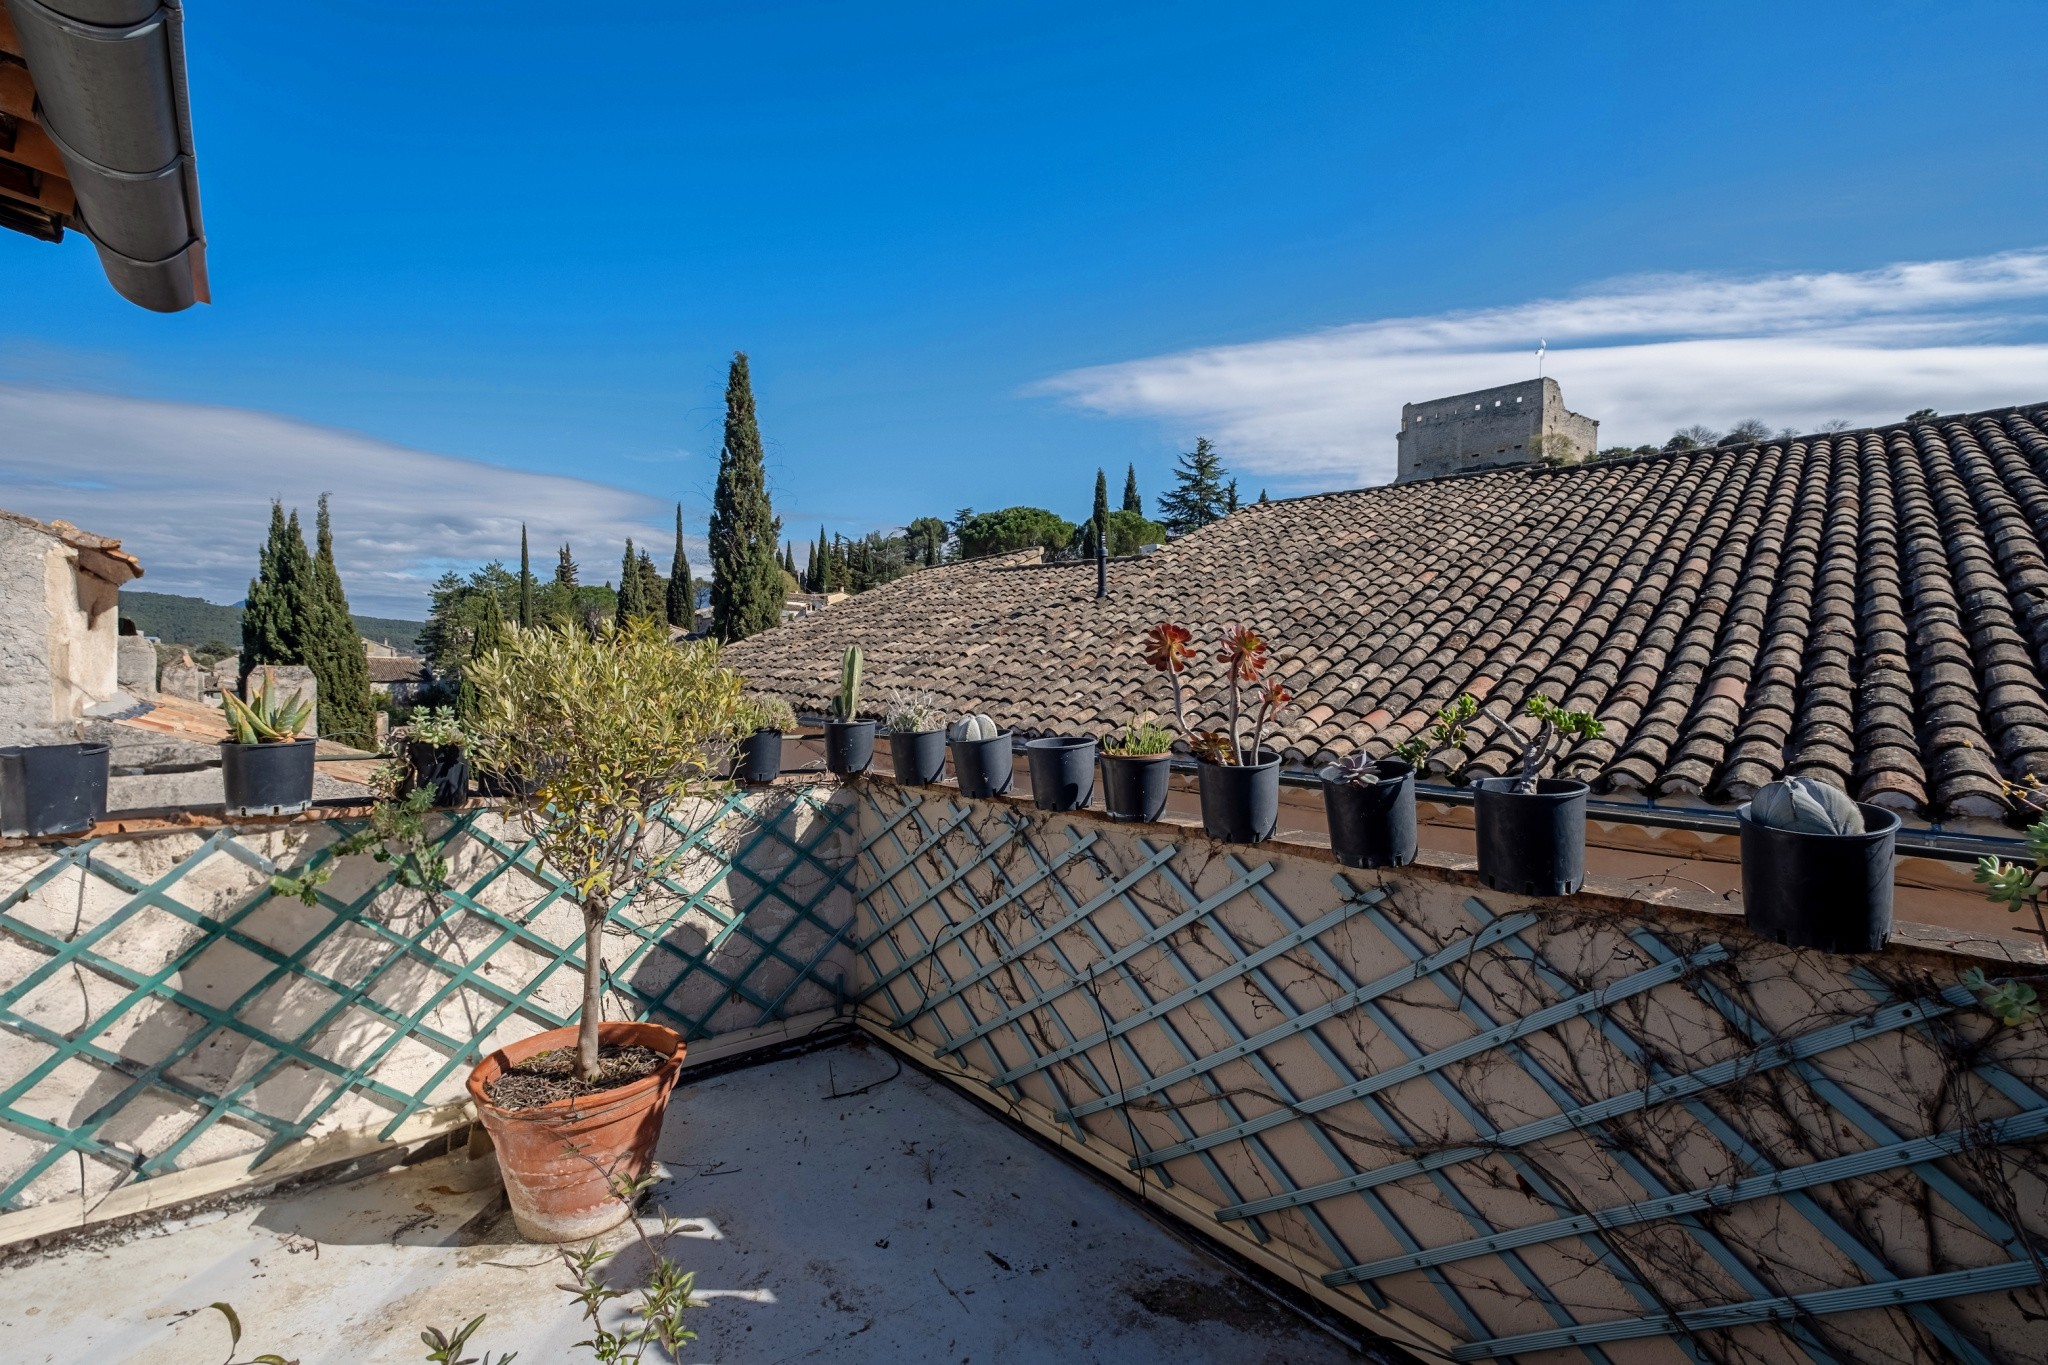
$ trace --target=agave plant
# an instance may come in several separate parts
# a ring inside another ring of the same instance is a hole
[[[229,692],[222,692],[221,705],[232,742],[240,744],[282,743],[296,741],[312,716],[312,703],[301,693],[295,691],[279,696],[274,676],[266,667],[262,684],[246,702]]]

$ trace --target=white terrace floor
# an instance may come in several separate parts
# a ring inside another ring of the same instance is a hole
[[[699,1285],[693,1361],[752,1362],[1163,1362],[1302,1365],[1363,1359],[1102,1185],[940,1083],[859,1042],[713,1077],[678,1088],[659,1151],[669,1175],[654,1197],[684,1221],[675,1252]],[[0,1361],[23,1365],[217,1365],[227,1357],[226,1323],[204,1305],[228,1301],[246,1326],[237,1361],[271,1351],[309,1365],[393,1365],[424,1360],[419,1331],[489,1315],[469,1350],[518,1351],[520,1365],[588,1360],[559,1261],[514,1234],[491,1163],[453,1155],[129,1235],[0,1269]]]

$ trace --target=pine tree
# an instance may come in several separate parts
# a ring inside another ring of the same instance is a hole
[[[615,613],[615,624],[622,629],[632,619],[645,614],[640,598],[641,582],[633,543],[630,536],[626,542],[617,594]]]
[[[1127,469],[1127,476],[1124,488],[1121,510],[1136,513],[1142,516],[1144,510],[1137,483],[1134,464],[1128,464]]]
[[[317,518],[317,548],[306,628],[308,662],[317,677],[319,733],[366,750],[375,746],[374,721],[375,703],[369,680],[365,650],[350,611],[334,557],[327,494],[319,498]]]
[[[561,587],[573,590],[578,584],[578,566],[573,558],[571,546],[566,543],[561,547],[553,581]]]
[[[684,545],[682,510],[679,502],[676,509],[676,534],[674,552],[664,602],[666,618],[670,625],[689,631],[694,629],[695,609],[695,586],[691,576]]]
[[[729,371],[724,438],[710,526],[713,628],[719,639],[732,642],[760,632],[780,623],[786,589],[775,557],[781,524],[774,518],[765,480],[764,456],[751,387],[748,357],[736,351]]]
[[[1160,520],[1171,533],[1185,534],[1218,520],[1226,514],[1226,494],[1223,483],[1226,472],[1214,447],[1206,438],[1198,438],[1194,449],[1181,455],[1174,470],[1176,486],[1159,499]]]
[[[522,522],[521,541],[521,552],[517,622],[522,629],[530,629],[534,625],[533,604],[534,579],[531,572],[527,528]]]

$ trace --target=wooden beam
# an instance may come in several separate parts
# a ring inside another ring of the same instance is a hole
[[[42,173],[39,192],[33,196],[10,187],[9,177],[0,177],[0,195],[38,206],[69,218],[76,212],[76,197],[71,183],[61,175]],[[0,164],[9,161],[8,157],[0,156]]]
[[[17,55],[22,54],[21,42],[4,5],[0,5],[0,51]]]
[[[31,122],[35,121],[33,107],[35,88],[26,67],[7,62],[0,62],[0,113]]]

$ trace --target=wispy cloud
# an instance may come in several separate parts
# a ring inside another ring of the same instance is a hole
[[[673,535],[672,506],[639,493],[587,480],[521,471],[390,444],[367,436],[255,412],[27,386],[0,385],[0,506],[47,519],[60,517],[100,534],[119,537],[145,564],[144,588],[238,601],[246,591],[274,496],[301,511],[309,529],[318,494],[330,492],[338,559],[356,611],[414,617],[425,610],[427,586],[446,568],[466,570],[488,559],[516,560],[521,522],[529,529],[537,573],[552,573],[556,547],[572,543],[587,581],[613,579],[626,536],[650,546],[664,567]],[[702,542],[691,542],[692,559],[704,559]]]
[[[1952,411],[2048,398],[2048,342],[2040,341],[2039,301],[2048,297],[2048,249],[1967,259],[1897,264],[1875,270],[1736,278],[1680,274],[1613,281],[1570,297],[1467,312],[1374,321],[1260,342],[1211,348],[1070,371],[1036,389],[1103,415],[1156,419],[1181,435],[1206,434],[1219,441],[1232,465],[1271,476],[1277,484],[1376,483],[1392,478],[1401,404],[1533,377],[1538,340],[1550,343],[1545,372],[1560,380],[1570,406],[1600,420],[1602,444],[1651,443],[1692,422],[1724,426],[1748,417],[1808,431],[1835,417],[1862,424],[1895,419],[1922,405]]]

